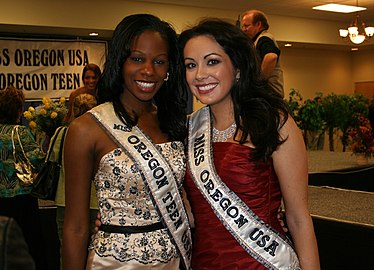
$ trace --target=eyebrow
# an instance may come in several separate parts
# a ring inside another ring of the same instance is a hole
[[[147,53],[139,50],[131,50],[130,53],[129,57],[132,53],[136,53],[144,55]],[[161,56],[163,55],[168,57],[169,56],[168,52],[163,52],[160,54],[156,56]]]
[[[204,56],[204,59],[208,58],[210,56],[216,56],[223,57],[218,53],[209,53],[211,54],[206,54],[208,55]]]
[[[205,54],[204,59],[205,59],[211,56],[217,56],[221,57],[223,56],[218,53],[210,53],[206,55]],[[195,60],[193,58],[187,57],[185,58],[183,59],[185,60]]]

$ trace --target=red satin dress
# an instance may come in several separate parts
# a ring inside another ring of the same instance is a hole
[[[256,215],[283,235],[284,234],[277,218],[277,212],[281,202],[281,194],[278,180],[271,161],[267,163],[255,163],[251,158],[251,148],[238,144],[227,142],[213,143],[213,149],[214,163],[218,174],[228,187],[238,195],[249,207]],[[213,270],[266,269],[262,264],[248,254],[225,228],[213,212],[210,206],[195,186],[189,172],[187,171],[185,187],[194,217],[195,221],[195,229],[193,245],[192,268],[195,270]]]

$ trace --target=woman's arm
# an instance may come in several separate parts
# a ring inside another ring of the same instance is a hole
[[[293,119],[290,116],[287,121],[280,131],[281,138],[288,138],[272,155],[275,168],[280,184],[286,212],[287,223],[294,242],[301,266],[302,270],[316,269],[320,269],[318,251],[312,220],[308,208],[308,177],[307,154],[302,135]]]
[[[93,177],[94,160],[94,139],[90,131],[90,126],[96,123],[91,119],[89,115],[85,115],[71,123],[68,129],[64,146],[65,185],[65,201],[66,205],[64,217],[63,242],[62,254],[63,256],[63,266],[65,270],[84,270],[86,265],[89,236],[89,209],[91,181]]]

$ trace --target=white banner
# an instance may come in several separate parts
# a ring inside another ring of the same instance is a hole
[[[105,41],[87,41],[65,40],[19,39],[0,39],[0,90],[4,90],[9,85],[13,85],[15,88],[23,90],[27,99],[40,99],[44,97],[56,98],[63,97],[68,97],[73,90],[83,86],[82,73],[84,66],[89,63],[93,63],[98,65],[102,69],[105,61],[107,45]]]

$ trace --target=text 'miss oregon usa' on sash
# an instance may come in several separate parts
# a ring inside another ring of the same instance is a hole
[[[298,257],[290,243],[273,229],[262,221],[237,195],[226,186],[216,172],[213,159],[212,140],[212,126],[209,107],[205,107],[189,115],[188,154],[188,168],[195,184],[204,197],[208,202],[216,215],[225,227],[245,250],[253,257],[269,269],[282,270],[288,269],[293,270],[300,269]]]
[[[191,269],[190,266],[192,247],[192,241],[189,223],[182,199],[179,193],[176,179],[168,163],[148,137],[136,126],[130,128],[122,123],[115,113],[112,103],[108,102],[94,108],[90,112],[105,129],[122,149],[134,162],[138,168],[145,184],[149,189],[156,207],[161,214],[166,227],[173,238],[182,261],[186,269]]]

